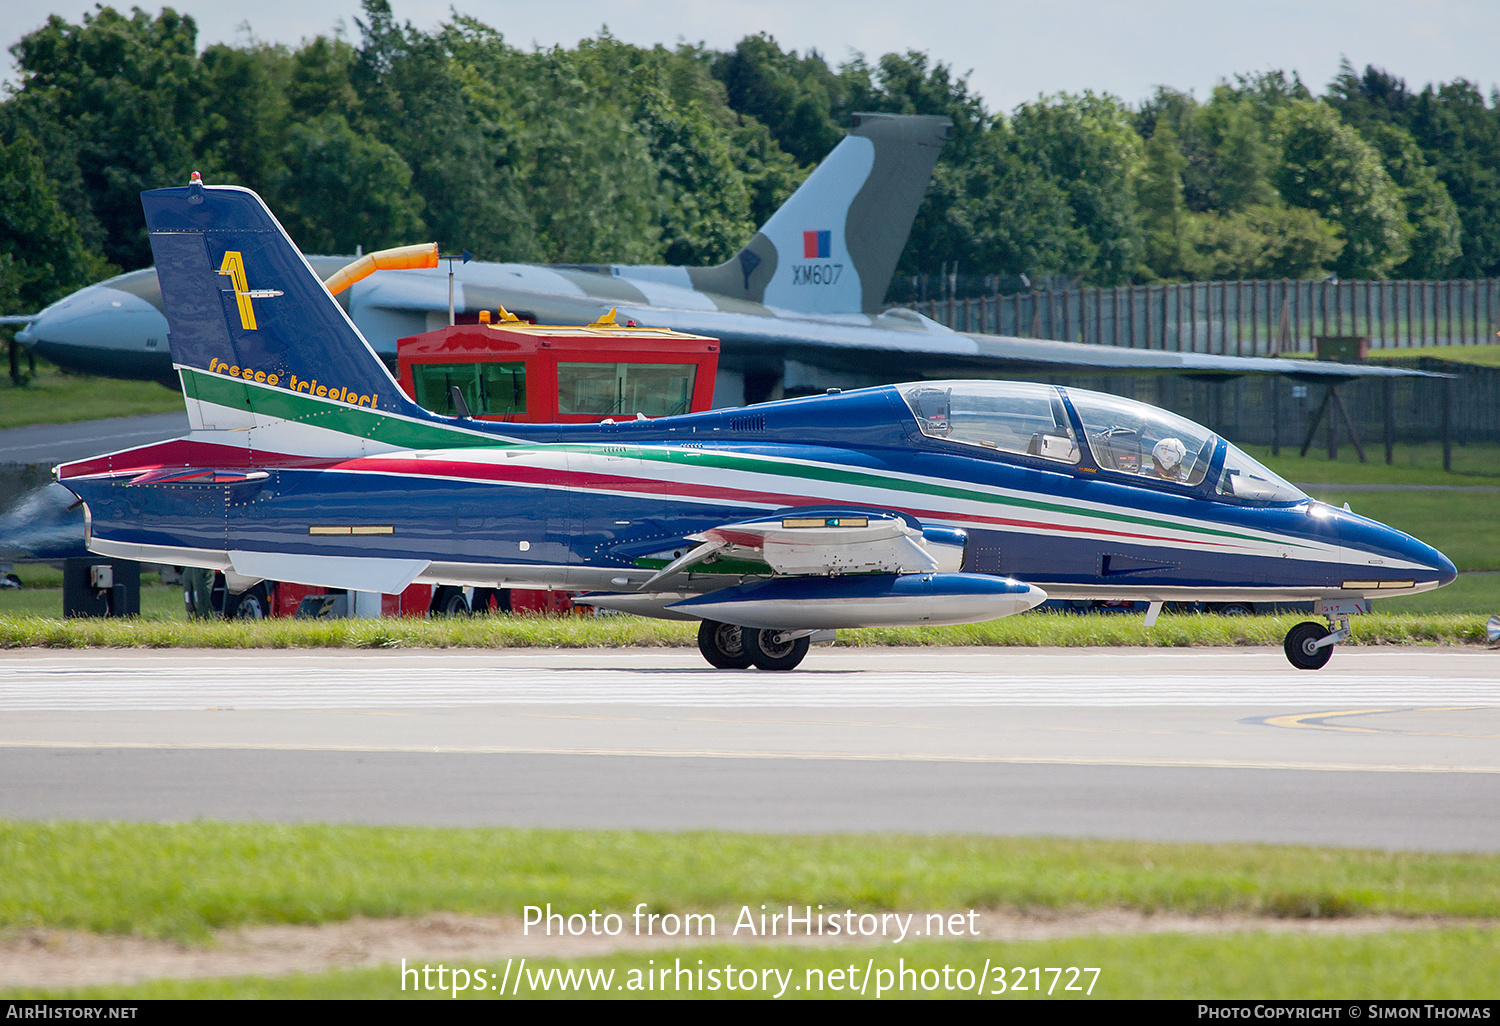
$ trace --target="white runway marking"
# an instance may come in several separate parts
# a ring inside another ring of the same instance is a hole
[[[302,671],[295,680],[277,679],[265,667],[214,666],[209,677],[199,668],[50,666],[40,659],[15,668],[0,682],[0,711],[57,710],[149,711],[216,708],[256,710],[355,708],[438,708],[493,705],[627,705],[700,708],[959,707],[1341,706],[1351,703],[1500,706],[1500,680],[1395,674],[1367,680],[1333,676],[1245,675],[1216,679],[1203,675],[1161,676],[1146,680],[1097,675],[1014,676],[971,673],[800,673],[502,668],[465,668],[457,680],[453,669],[426,671],[366,664],[353,671],[323,667]]]

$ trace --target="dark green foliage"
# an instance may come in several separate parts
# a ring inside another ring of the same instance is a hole
[[[137,8],[129,19],[104,6],[75,26],[56,16],[11,48],[23,78],[23,93],[12,101],[31,107],[32,135],[39,140],[59,135],[52,147],[65,166],[61,176],[81,192],[93,217],[105,230],[99,241],[108,260],[129,269],[151,263],[138,197],[140,190],[185,181],[197,164],[197,137],[211,98],[203,67],[195,51],[195,22],[166,8],[154,19]]]
[[[1276,182],[1283,198],[1291,205],[1314,211],[1336,226],[1345,240],[1345,245],[1333,268],[1343,278],[1383,278],[1407,258],[1410,233],[1396,186],[1385,170],[1378,153],[1351,127],[1343,123],[1335,109],[1309,100],[1298,100],[1277,111],[1274,127],[1282,147],[1282,163]]]
[[[783,53],[773,38],[764,33],[743,39],[732,52],[714,55],[710,63],[714,77],[725,86],[727,104],[734,110],[765,125],[781,149],[802,164],[816,164],[842,137],[850,108],[847,83],[814,52],[799,58],[795,51]]]
[[[1091,284],[1110,285],[1132,281],[1145,255],[1144,239],[1131,181],[1140,164],[1143,146],[1128,112],[1116,98],[1085,93],[1080,96],[1063,95],[1019,106],[1011,121],[1017,155],[1063,189],[1075,225],[1088,239],[1087,266],[1069,269],[1081,272]]]
[[[339,252],[429,240],[491,260],[715,264],[734,254],[841,138],[858,110],[946,115],[955,123],[897,271],[906,275],[959,267],[971,274],[1069,275],[1091,285],[1209,277],[1500,274],[1500,111],[1463,79],[1414,92],[1388,72],[1345,65],[1320,100],[1294,75],[1273,71],[1226,79],[1207,101],[1164,87],[1134,110],[1111,96],[1061,94],[993,113],[950,66],[921,51],[830,64],[816,51],[784,51],[769,34],[749,36],[724,53],[693,45],[634,47],[603,33],[570,49],[520,51],[494,29],[459,13],[431,32],[397,22],[386,0],[364,0],[356,42],[328,34],[292,47],[251,42],[197,50],[194,21],[165,7],[158,15],[100,7],[74,24],[56,16],[12,47],[21,77],[0,105],[6,203],[0,253],[0,302],[28,308],[117,266],[149,264],[137,193],[185,181],[190,171],[262,192],[304,248]]]
[[[60,206],[56,189],[48,179],[34,140],[23,130],[8,146],[0,142],[0,313],[32,312],[80,285],[112,272],[101,256],[85,247],[76,223]]]

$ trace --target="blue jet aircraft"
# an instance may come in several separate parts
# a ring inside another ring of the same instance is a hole
[[[1327,623],[1303,622],[1286,636],[1286,654],[1298,668],[1321,668],[1370,598],[1424,592],[1455,580],[1453,563],[1416,538],[1312,499],[1209,430],[1163,410],[1117,397],[1042,384],[993,381],[918,382],[651,420],[560,425],[487,423],[435,414],[413,404],[258,196],[243,188],[192,185],[142,194],[191,431],[185,438],[62,465],[58,478],[87,505],[90,549],[110,556],[223,571],[233,592],[267,579],[391,594],[413,583],[590,591],[587,603],[700,623],[699,648],[713,666],[786,670],[798,665],[816,634],[871,625],[970,623],[1023,612],[1050,596],[1147,600],[1154,615],[1163,601],[1315,601]]]

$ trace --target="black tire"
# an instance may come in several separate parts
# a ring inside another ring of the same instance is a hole
[[[468,601],[461,588],[453,586],[440,586],[435,590],[429,609],[429,617],[438,617],[468,616],[471,612]]]
[[[475,589],[471,611],[472,614],[498,614],[510,612],[510,593],[508,589],[486,589]]]
[[[1254,608],[1250,603],[1240,602],[1221,603],[1211,607],[1211,611],[1223,616],[1242,616],[1254,614]]]
[[[774,638],[783,631],[776,629],[766,629],[756,630],[747,628],[742,631],[744,646],[755,666],[763,670],[788,671],[800,664],[809,649],[810,637],[804,636],[788,642],[778,643]]]
[[[1287,634],[1284,643],[1284,650],[1288,659],[1294,667],[1304,670],[1313,670],[1320,669],[1327,664],[1331,657],[1333,649],[1332,645],[1314,649],[1313,645],[1331,633],[1325,625],[1312,621],[1296,624]]]
[[[745,669],[752,665],[752,658],[744,645],[745,630],[737,626],[710,620],[703,620],[698,631],[698,646],[702,655],[713,666],[720,669]]]
[[[244,592],[227,596],[226,601],[226,619],[236,619],[259,620],[270,616],[270,604],[268,595],[264,584],[258,584]]]

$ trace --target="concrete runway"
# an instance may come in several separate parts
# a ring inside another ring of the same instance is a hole
[[[189,432],[186,412],[178,412],[50,425],[38,425],[0,430],[0,464],[50,464],[86,458],[103,453],[184,436]]]
[[[1453,649],[1340,649],[1321,673],[1292,671],[1278,650],[821,649],[793,674],[708,670],[694,651],[675,649],[556,651],[16,651],[0,653],[0,816],[26,818],[211,819],[780,831],[960,832],[1175,840],[1292,842],[1419,850],[1500,851],[1500,652]]]

